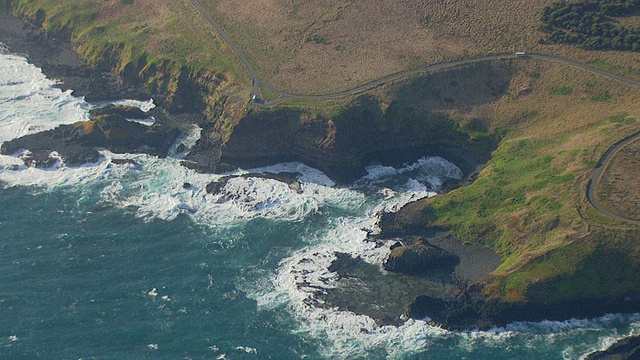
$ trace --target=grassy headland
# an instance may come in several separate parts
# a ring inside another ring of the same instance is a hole
[[[127,80],[141,84],[154,94],[161,94],[166,107],[189,111],[203,111],[222,124],[238,118],[248,99],[250,79],[245,69],[225,43],[187,1],[116,0],[99,2],[84,0],[52,1],[38,0],[4,0],[4,9],[41,27],[50,33],[61,34],[70,38],[82,60],[88,64],[116,72]]]
[[[491,159],[472,184],[420,203],[419,224],[447,228],[462,241],[491,247],[503,257],[503,264],[484,281],[488,295],[510,301],[529,300],[543,303],[602,296],[615,297],[640,289],[638,227],[610,219],[589,206],[585,194],[589,175],[609,146],[640,129],[640,123],[628,119],[640,117],[640,89],[564,65],[531,59],[519,59],[464,67],[439,74],[420,76],[374,89],[361,98],[331,101],[291,101],[301,124],[321,124],[327,137],[313,144],[328,149],[343,135],[335,132],[334,120],[374,119],[361,129],[426,134],[436,139],[442,129],[465,137],[479,153],[491,153]],[[560,44],[544,45],[537,43],[545,34],[539,31],[541,10],[553,0],[479,1],[464,5],[457,1],[421,2],[290,1],[235,2],[225,1],[201,1],[247,55],[267,84],[287,92],[320,93],[342,90],[408,68],[455,59],[521,50],[560,56],[634,78],[640,77],[637,53],[616,51],[596,52]],[[270,114],[258,109],[243,116],[250,89],[249,78],[233,53],[186,0],[88,1],[4,0],[5,8],[40,25],[48,31],[68,33],[85,62],[113,69],[126,78],[140,81],[151,90],[166,94],[168,103],[186,99],[205,105],[201,108],[214,122],[214,130],[231,137],[236,123],[251,117],[269,119]],[[274,127],[267,132],[281,137],[278,119],[271,119]],[[351,138],[377,145],[362,132]],[[626,167],[612,165],[624,174]],[[619,196],[611,205],[627,199]],[[276,95],[264,92],[267,99]]]
[[[486,292],[504,300],[550,302],[598,296],[618,296],[638,289],[640,282],[635,275],[640,268],[640,259],[636,255],[640,249],[637,227],[612,220],[594,210],[585,198],[589,175],[607,149],[621,139],[640,130],[640,125],[630,119],[640,113],[640,89],[618,83],[612,80],[561,65],[526,60],[511,63],[511,74],[494,95],[495,101],[475,103],[461,99],[461,90],[446,93],[453,85],[441,84],[442,97],[457,105],[442,109],[472,135],[496,132],[502,134],[502,140],[486,166],[472,184],[422,202],[418,221],[424,226],[446,228],[464,242],[491,247],[503,257],[503,264],[485,280],[488,284]],[[611,200],[622,202],[633,200],[632,189]],[[616,166],[619,177],[635,168]],[[620,255],[623,269],[609,260]],[[636,160],[619,153],[627,162]],[[622,121],[618,121],[622,112],[626,115]]]

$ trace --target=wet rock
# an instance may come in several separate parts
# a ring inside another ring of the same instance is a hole
[[[187,146],[185,144],[181,143],[176,147],[176,152],[179,153],[183,153],[188,150]]]
[[[445,300],[424,295],[420,295],[412,301],[407,310],[407,316],[416,319],[422,319],[429,318],[430,321],[445,319],[448,306],[447,302]]]
[[[213,181],[207,184],[205,189],[208,194],[215,195],[221,193],[222,190],[227,183],[229,179],[234,178],[231,176],[227,176],[215,181]]]
[[[332,262],[328,269],[331,272],[337,273],[339,277],[348,277],[352,269],[362,261],[362,259],[358,257],[353,258],[350,254],[339,252],[335,253],[337,259]]]
[[[52,130],[31,134],[3,143],[0,152],[5,155],[15,154],[21,150],[29,150],[21,157],[26,165],[46,168],[51,166],[61,159],[67,166],[74,166],[96,162],[101,158],[96,148],[105,148],[116,153],[144,153],[163,157],[167,155],[169,148],[176,140],[180,133],[179,129],[160,126],[146,126],[129,121],[119,114],[99,115],[88,121],[80,122],[69,125],[62,125]],[[59,156],[52,156],[54,152]]]
[[[627,360],[640,359],[640,336],[632,336],[623,339],[617,342],[606,350],[593,353],[587,356],[584,360]]]
[[[431,245],[423,238],[418,238],[414,243],[408,246],[395,246],[392,250],[384,264],[384,268],[388,271],[397,272],[413,275],[425,275],[436,270],[453,272],[453,270],[460,261],[458,257],[438,247]]]

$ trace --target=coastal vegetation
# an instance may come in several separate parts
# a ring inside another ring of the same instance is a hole
[[[447,229],[464,242],[490,247],[503,257],[503,263],[494,273],[484,279],[489,285],[485,288],[486,293],[505,301],[551,303],[593,297],[620,296],[636,291],[639,284],[634,273],[640,269],[639,258],[620,254],[620,249],[637,251],[637,228],[608,218],[596,212],[586,200],[586,188],[590,173],[608,148],[621,139],[640,130],[632,114],[638,114],[638,89],[590,74],[560,66],[529,61],[510,65],[510,75],[498,82],[504,84],[505,91],[487,104],[467,105],[467,110],[453,105],[445,109],[466,129],[474,128],[500,134],[500,144],[492,153],[491,158],[472,184],[433,198],[420,201],[419,211],[407,225]],[[627,202],[633,208],[634,181],[616,191],[616,202]],[[608,259],[613,256],[622,256],[626,258],[625,272],[618,271]],[[454,104],[463,102],[459,95],[447,96],[455,99]],[[634,158],[622,155],[619,159],[632,162]],[[619,173],[626,173],[620,165],[616,165]],[[623,186],[624,181],[618,181],[615,186]],[[484,93],[476,88],[477,95]],[[442,83],[439,89],[447,89]]]
[[[640,50],[640,27],[635,23],[626,24],[616,19],[621,18],[631,18],[640,16],[640,5],[637,1],[631,0],[622,1],[618,0],[609,0],[603,1],[588,0],[569,3],[565,1],[555,3],[544,8],[542,16],[543,25],[541,29],[550,34],[541,40],[542,43],[557,43],[574,44],[586,49],[597,50],[611,50],[634,51]]]
[[[3,0],[6,9],[43,27],[46,31],[70,36],[84,62],[118,72],[126,81],[139,82],[153,94],[161,94],[160,104],[173,111],[202,112],[208,119],[199,147],[209,147],[201,161],[215,162],[220,159],[234,163],[294,158],[326,170],[361,168],[370,159],[392,158],[401,150],[410,155],[451,155],[453,147],[486,164],[470,184],[413,205],[414,219],[420,228],[446,229],[463,242],[492,248],[502,259],[502,266],[481,280],[486,296],[514,303],[549,303],[605,297],[619,298],[640,289],[638,227],[609,218],[592,207],[585,196],[590,174],[610,146],[640,130],[640,89],[569,65],[528,58],[520,58],[468,65],[438,73],[415,75],[359,94],[332,100],[290,100],[277,110],[248,107],[251,80],[234,53],[186,1]],[[254,2],[202,1],[203,5],[241,47],[266,83],[279,90],[314,94],[341,90],[415,66],[489,54],[524,50],[565,57],[634,78],[640,77],[637,54],[622,51],[594,52],[595,47],[576,48],[559,41],[552,45],[539,44],[541,15],[557,26],[566,26],[549,0],[489,1],[463,5],[451,0],[428,5],[423,2],[352,2],[263,2],[266,11],[256,11]],[[612,166],[614,179],[605,178],[598,194],[609,207],[627,201],[637,187],[626,161],[636,148],[628,148]],[[260,95],[268,101],[278,95],[263,88]],[[360,27],[364,21],[376,28]],[[474,173],[473,165],[465,173]]]
[[[204,112],[210,119],[215,118],[219,132],[224,133],[225,124],[237,118],[244,108],[249,92],[247,85],[250,81],[245,69],[222,40],[187,2],[161,1],[111,1],[99,2],[79,0],[56,2],[35,0],[3,0],[6,11],[40,26],[49,33],[70,38],[82,60],[90,65],[119,74],[125,81],[134,82],[143,86],[152,94],[157,94],[155,101],[171,111]]]

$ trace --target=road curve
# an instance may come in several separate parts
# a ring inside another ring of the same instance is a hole
[[[264,87],[259,77],[255,71],[251,64],[244,55],[230,38],[223,32],[221,28],[209,14],[205,11],[197,0],[189,0],[194,7],[205,19],[223,39],[238,57],[242,62],[247,69],[251,76],[253,84],[252,95],[254,94],[258,95],[260,87]]]
[[[236,54],[250,73],[253,83],[251,104],[255,106],[262,107],[268,107],[275,106],[287,100],[296,99],[322,100],[335,98],[360,93],[385,83],[415,74],[438,71],[470,64],[490,61],[519,58],[514,53],[499,54],[471,59],[461,60],[430,65],[398,72],[341,92],[314,95],[292,94],[275,89],[263,83],[246,57],[215,21],[200,4],[197,0],[189,0],[195,9],[201,14]],[[640,86],[640,81],[609,73],[593,67],[563,58],[534,54],[528,54],[522,58],[530,58],[560,63],[585,70],[615,80],[635,86]],[[269,101],[253,101],[253,96],[259,97],[261,88],[277,94],[279,98]]]
[[[608,210],[599,203],[595,194],[595,188],[601,180],[611,161],[616,154],[622,149],[629,144],[640,139],[640,132],[627,137],[617,143],[606,151],[595,170],[591,173],[588,185],[587,186],[587,199],[595,209],[607,216],[616,220],[636,225],[640,225],[640,221],[623,217]]]
[[[501,54],[437,64],[401,71],[358,86],[354,88],[334,93],[314,95],[292,94],[281,91],[264,84],[253,68],[251,64],[235,44],[224,32],[211,16],[204,10],[197,0],[189,0],[195,9],[202,15],[235,53],[250,73],[253,83],[251,104],[255,106],[264,107],[276,106],[286,100],[297,99],[319,100],[335,98],[360,93],[382,84],[412,75],[429,72],[439,71],[460,66],[483,62],[519,58],[514,54]],[[592,173],[587,188],[587,198],[594,208],[607,216],[617,220],[635,225],[640,225],[640,221],[626,218],[613,213],[600,205],[596,199],[594,189],[601,179],[614,155],[631,142],[640,139],[640,132],[621,140],[605,153],[598,166]],[[640,81],[614,74],[580,63],[563,58],[537,54],[528,54],[522,58],[530,58],[560,63],[594,73],[617,81],[635,86],[640,86]],[[261,87],[279,95],[279,98],[270,101],[254,100],[254,96],[259,97]]]

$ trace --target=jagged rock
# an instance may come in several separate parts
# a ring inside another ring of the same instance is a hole
[[[104,107],[92,110],[90,112],[92,118],[95,117],[105,115],[119,115],[127,119],[136,119],[140,120],[149,118],[149,114],[143,111],[139,108],[134,106],[128,106],[110,104]]]
[[[631,360],[640,358],[640,336],[632,336],[623,339],[617,342],[607,349],[603,351],[599,351],[591,354],[586,357],[585,360]]]
[[[569,318],[590,318],[604,315],[606,313],[628,313],[637,308],[640,297],[639,293],[630,294],[617,298],[589,298],[552,302],[544,302],[522,301],[508,302],[491,296],[487,294],[482,284],[473,284],[453,296],[442,298],[427,295],[418,296],[407,309],[407,316],[418,319],[429,317],[434,324],[444,328],[458,330],[480,329],[484,330],[496,326],[502,326],[515,321],[522,321],[563,320]]]
[[[442,299],[422,295],[415,298],[409,306],[407,310],[407,316],[416,319],[423,319],[428,317],[432,321],[440,321],[446,318],[446,313],[448,306],[447,302]]]
[[[398,272],[414,275],[424,275],[435,270],[447,270],[452,272],[454,268],[459,262],[459,258],[456,256],[428,243],[424,238],[418,238],[414,243],[408,246],[395,246],[392,250],[384,264],[384,268],[389,271]]]
[[[349,272],[354,266],[363,260],[359,257],[353,257],[349,254],[340,252],[335,253],[337,259],[332,262],[328,269],[331,272],[337,273],[339,277],[349,277]]]
[[[224,177],[220,179],[209,183],[208,183],[205,188],[207,193],[210,194],[214,195],[220,193],[231,177]]]
[[[169,148],[176,140],[180,133],[178,129],[169,127],[155,126],[150,127],[129,121],[119,114],[109,114],[98,116],[89,121],[79,122],[69,125],[62,125],[52,130],[31,134],[3,143],[0,149],[0,153],[7,155],[13,154],[21,150],[28,150],[22,158],[26,165],[41,167],[51,167],[60,158],[67,166],[75,166],[98,161],[101,155],[94,148],[105,148],[117,153],[144,153],[159,156],[166,156]],[[50,156],[54,152],[58,153],[58,157]]]

